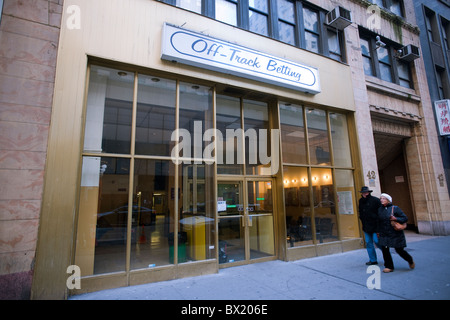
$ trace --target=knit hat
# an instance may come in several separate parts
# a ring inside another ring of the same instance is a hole
[[[392,203],[392,198],[389,194],[385,193],[383,193],[379,196],[381,197],[379,198],[384,197],[391,203]]]

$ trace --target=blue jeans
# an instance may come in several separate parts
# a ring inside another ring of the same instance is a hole
[[[377,262],[377,255],[375,249],[375,244],[378,248],[378,238],[376,234],[377,233],[368,233],[364,232],[365,235],[366,247],[370,260],[370,262]]]

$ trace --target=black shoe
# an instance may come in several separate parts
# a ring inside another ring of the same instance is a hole
[[[370,261],[365,264],[367,265],[376,265],[379,263],[377,261],[373,262]]]

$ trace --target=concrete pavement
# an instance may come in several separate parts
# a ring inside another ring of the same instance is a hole
[[[381,251],[377,249],[379,265],[371,270],[365,264],[368,259],[366,250],[362,249],[343,253],[288,262],[278,260],[222,269],[216,274],[160,282],[106,290],[73,296],[68,300],[226,300],[230,301],[243,300],[450,300],[450,236],[434,237],[407,232],[407,250],[415,260],[416,266],[415,270],[410,270],[408,263],[391,250],[396,271],[386,274],[380,272],[384,269]]]

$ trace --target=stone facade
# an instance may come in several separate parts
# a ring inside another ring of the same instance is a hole
[[[0,27],[0,182],[0,265],[0,299],[29,299],[38,231],[46,156],[47,142],[51,115],[58,43],[63,0],[5,0]]]

